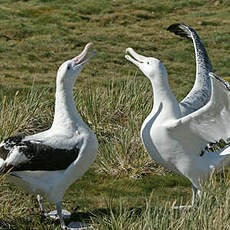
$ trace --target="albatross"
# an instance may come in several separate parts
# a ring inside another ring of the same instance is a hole
[[[23,135],[9,137],[0,143],[0,174],[6,174],[9,180],[29,192],[36,194],[42,212],[46,216],[59,218],[62,229],[76,229],[73,227],[67,227],[63,218],[70,213],[62,209],[62,200],[65,192],[69,186],[83,175],[89,168],[96,158],[98,146],[97,138],[93,132],[81,118],[76,108],[73,96],[73,87],[79,74],[89,59],[95,55],[96,51],[88,52],[93,43],[88,43],[85,47],[81,54],[71,59],[64,62],[58,69],[56,80],[55,109],[52,126],[46,131],[27,136]],[[49,213],[46,210],[43,203],[43,197],[46,197],[49,202],[56,204],[57,211]],[[70,226],[75,226],[72,222]]]
[[[168,81],[168,76],[166,68],[160,60],[156,58],[143,56],[137,53],[131,48],[127,48],[125,58],[138,67],[151,82],[153,90],[154,101],[152,110],[143,123],[141,129],[141,136],[144,147],[154,161],[156,161],[164,167],[174,172],[182,175],[186,177],[191,181],[193,194],[192,198],[192,207],[197,196],[201,197],[203,183],[207,180],[209,175],[215,170],[217,171],[230,164],[230,157],[229,159],[230,150],[229,145],[219,151],[215,152],[206,151],[206,148],[209,143],[215,143],[221,139],[226,140],[230,137],[230,88],[229,84],[213,73],[209,73],[210,81],[210,97],[206,103],[194,111],[184,115],[182,114],[180,105],[171,91]],[[191,206],[181,206],[178,208],[191,207]]]

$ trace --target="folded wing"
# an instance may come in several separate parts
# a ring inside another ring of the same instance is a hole
[[[66,169],[78,156],[79,152],[79,148],[77,144],[70,149],[65,149],[55,148],[45,145],[38,141],[23,141],[24,136],[17,136],[15,137],[11,137],[7,139],[0,144],[0,157],[2,161],[0,168],[0,173],[6,173],[10,168],[12,172],[13,171],[19,171],[30,170],[34,171],[39,170],[46,170],[50,171]]]

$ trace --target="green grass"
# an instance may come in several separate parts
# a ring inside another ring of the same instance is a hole
[[[74,89],[76,105],[81,115],[97,135],[99,142],[98,156],[92,168],[78,181],[69,188],[64,199],[64,207],[74,213],[72,219],[91,223],[98,229],[229,229],[229,172],[214,178],[205,187],[204,200],[193,209],[180,212],[171,209],[172,204],[189,203],[191,198],[190,182],[184,178],[170,173],[149,158],[142,145],[139,134],[141,124],[150,111],[153,103],[151,85],[138,70],[124,59],[125,49],[130,46],[143,55],[159,58],[165,65],[168,71],[170,85],[178,100],[182,99],[193,86],[195,71],[193,47],[187,40],[183,40],[166,31],[169,24],[181,22],[189,24],[196,29],[207,49],[215,71],[228,80],[230,64],[228,54],[230,46],[229,39],[230,5],[228,1],[184,0],[173,1],[141,0],[98,0],[94,1],[60,0],[1,0],[0,10],[0,139],[23,132],[29,134],[47,129],[51,125],[53,113],[56,71],[61,63],[79,53],[87,42],[93,42],[98,54],[90,61],[81,74]],[[0,229],[59,229],[59,223],[42,218],[34,197],[26,194],[4,180],[0,184]],[[46,203],[48,210],[55,207]]]

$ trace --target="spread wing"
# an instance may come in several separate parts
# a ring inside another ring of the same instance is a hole
[[[198,110],[188,115],[170,123],[168,127],[169,134],[173,138],[178,140],[183,145],[185,149],[192,153],[196,154],[200,154],[205,147],[210,143],[215,143],[221,139],[226,140],[230,137],[230,84],[212,73],[210,73],[211,85],[211,97],[207,104]]]
[[[180,106],[182,117],[193,112],[200,108],[208,102],[210,98],[211,92],[211,84],[209,76],[209,72],[213,72],[211,63],[205,48],[195,30],[187,25],[183,24],[172,24],[167,30],[174,33],[179,36],[187,38],[193,42],[196,60],[196,75],[195,82],[193,87],[186,97],[180,102]]]
[[[70,149],[65,149],[55,148],[44,144],[40,141],[25,141],[24,138],[26,136],[20,135],[22,136],[17,136],[11,137],[3,141],[0,145],[0,173],[6,173],[10,168],[12,172],[13,171],[19,171],[30,170],[34,171],[39,170],[46,170],[50,171],[66,169],[78,156],[80,150],[78,144]]]

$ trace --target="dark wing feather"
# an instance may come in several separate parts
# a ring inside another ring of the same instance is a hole
[[[187,25],[183,24],[172,24],[167,30],[174,33],[179,36],[187,38],[193,42],[196,58],[196,77],[194,85],[192,89],[186,97],[180,102],[180,106],[183,117],[184,116],[197,110],[203,106],[209,101],[211,93],[211,82],[209,77],[209,73],[212,72],[212,66],[206,50],[201,40],[195,30]]]
[[[16,136],[13,136],[6,139],[1,143],[0,152],[0,158],[3,158],[1,159],[6,160],[7,157],[13,147],[21,142],[25,136],[26,135],[20,135]]]
[[[17,164],[14,161],[14,165],[3,165],[0,171],[3,173],[7,172],[10,168],[14,168],[10,171],[26,171],[24,170],[39,171],[37,170],[47,171],[64,170],[77,158],[79,153],[79,149],[77,145],[72,149],[65,149],[55,148],[45,145],[41,143],[30,141],[16,141],[14,145],[8,143],[1,147],[0,152],[5,156],[7,151],[7,156],[9,157],[13,148],[17,148],[21,156],[27,159],[26,161],[22,161]],[[8,140],[9,143],[9,138],[5,142]]]
[[[177,35],[188,39],[191,40],[192,40],[191,32],[190,34],[188,31],[189,30],[185,30],[180,27],[184,26],[184,24],[175,23],[175,24],[170,25],[167,29],[168,31],[172,32]]]

